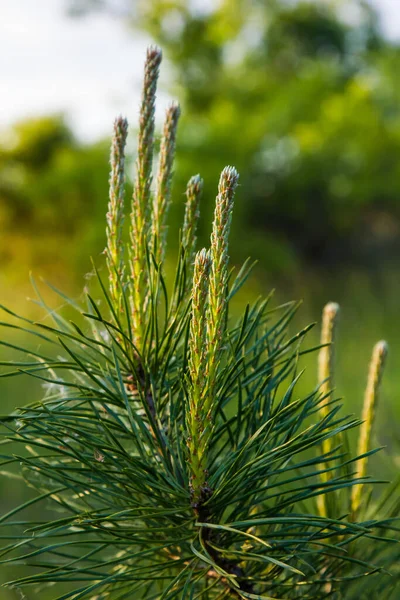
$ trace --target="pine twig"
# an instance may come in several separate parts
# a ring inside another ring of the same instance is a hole
[[[189,409],[187,413],[187,427],[189,435],[187,440],[191,481],[191,494],[193,507],[197,507],[203,498],[207,487],[206,480],[206,456],[207,444],[209,436],[205,430],[210,428],[211,423],[205,419],[204,408],[206,381],[208,362],[208,355],[206,343],[206,313],[209,282],[210,260],[209,254],[204,248],[196,256],[194,268],[192,295],[192,312],[190,326],[189,349],[189,371],[190,377],[189,400]]]
[[[227,311],[228,261],[228,243],[234,200],[234,196],[239,176],[235,168],[229,166],[224,168],[221,174],[216,202],[211,238],[211,265],[209,289],[209,304],[207,318],[207,341],[209,356],[209,364],[208,379],[209,385],[206,409],[209,418],[213,409],[215,381],[225,334]]]
[[[339,314],[339,305],[334,302],[330,302],[324,307],[322,320],[321,337],[321,343],[324,346],[319,350],[318,363],[318,379],[320,392],[324,398],[324,403],[319,409],[319,413],[321,420],[327,417],[329,410],[328,402],[330,401],[334,382],[335,338]],[[317,505],[318,511],[321,516],[328,516],[327,498],[325,494],[322,494],[317,497]],[[328,454],[332,449],[332,439],[327,439],[322,442],[322,450],[324,454]],[[324,484],[328,481],[328,473],[321,473],[320,478]]]
[[[194,259],[197,239],[196,236],[196,232],[200,214],[200,204],[203,188],[203,180],[198,173],[197,175],[191,177],[187,184],[186,193],[186,197],[187,199],[185,207],[184,221],[182,233],[182,245],[185,251],[187,278],[187,282],[189,286],[192,279]]]
[[[132,327],[133,339],[137,348],[141,352],[146,318],[146,299],[148,295],[147,259],[150,225],[150,205],[153,155],[154,151],[155,103],[157,83],[162,55],[161,51],[155,47],[150,47],[147,52],[139,122],[138,145],[138,155],[136,163],[136,176],[133,193],[131,219],[131,293]]]
[[[380,388],[388,351],[388,344],[384,341],[380,341],[374,346],[368,374],[367,386],[365,392],[362,416],[363,423],[360,428],[358,441],[357,454],[361,456],[367,453],[370,449],[370,444],[372,428],[374,423]],[[352,486],[351,502],[352,512],[354,518],[359,510],[361,503],[361,499],[364,485],[362,484]],[[364,457],[358,461],[355,476],[357,479],[365,477],[367,470],[368,458]]]
[[[110,293],[112,300],[117,312],[120,312],[122,308],[122,292],[121,287],[124,275],[123,249],[122,234],[124,219],[124,196],[125,174],[125,156],[124,154],[128,130],[128,121],[120,116],[114,121],[114,133],[112,141],[110,164],[111,162],[111,170],[109,182],[109,198],[108,211],[106,216],[107,224],[107,238],[106,255],[109,278]]]
[[[173,172],[173,165],[175,154],[176,137],[178,122],[180,115],[180,106],[176,103],[172,103],[166,111],[160,150],[159,166],[157,180],[156,192],[153,209],[153,247],[156,261],[159,263],[165,258],[167,228],[165,224],[171,201],[171,184]]]

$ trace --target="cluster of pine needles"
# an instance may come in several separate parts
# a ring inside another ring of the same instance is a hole
[[[318,385],[305,397],[299,397],[296,390],[308,327],[290,337],[289,326],[299,304],[271,307],[271,296],[246,306],[242,316],[234,322],[228,306],[252,270],[248,261],[235,277],[229,266],[229,233],[238,175],[234,167],[225,167],[220,176],[209,249],[196,249],[196,233],[203,182],[198,174],[189,180],[174,282],[165,281],[167,227],[179,109],[177,103],[167,107],[153,186],[155,131],[154,110],[161,51],[153,46],[147,50],[138,135],[137,157],[130,217],[125,217],[125,148],[128,126],[126,119],[116,118],[112,144],[106,251],[107,282],[97,273],[100,299],[87,294],[84,308],[63,297],[76,313],[76,320],[69,320],[40,301],[50,320],[35,322],[2,307],[9,315],[2,325],[20,330],[33,341],[26,349],[1,340],[10,352],[23,353],[19,360],[3,361],[2,377],[24,374],[45,382],[46,396],[2,418],[2,476],[20,477],[31,490],[29,500],[0,517],[1,565],[23,565],[23,575],[6,585],[18,589],[32,585],[35,598],[111,600],[198,600],[242,599],[398,598],[396,563],[399,536],[395,520],[399,513],[396,483],[372,497],[373,482],[367,475],[373,420],[387,349],[383,341],[374,348],[362,420],[346,416],[333,393],[333,350],[338,307],[332,303],[325,308],[319,357]],[[348,431],[360,427],[358,453],[354,457],[349,448]],[[129,221],[129,238],[124,229],[125,221]]]

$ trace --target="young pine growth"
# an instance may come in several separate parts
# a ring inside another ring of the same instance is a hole
[[[192,281],[193,267],[195,255],[196,241],[197,241],[196,234],[197,226],[200,214],[200,202],[203,186],[203,181],[199,175],[191,177],[187,185],[186,194],[187,201],[186,202],[183,226],[182,231],[182,246],[185,252],[187,279],[187,287],[191,288]]]
[[[339,304],[331,302],[324,307],[322,319],[321,340],[321,347],[318,357],[318,379],[320,386],[321,393],[324,399],[324,404],[320,406],[320,415],[322,419],[327,418],[330,412],[329,405],[334,385],[335,341],[337,325],[339,314]],[[317,498],[318,510],[319,514],[326,517],[329,512],[326,503],[327,499],[325,495],[321,495]],[[327,455],[332,451],[333,438],[328,438],[322,442],[322,452]],[[328,474],[324,471],[321,475],[321,480],[325,483],[328,479]]]
[[[161,262],[164,258],[163,254],[166,246],[166,227],[165,223],[171,199],[171,191],[172,171],[175,152],[175,145],[178,121],[180,114],[180,109],[178,104],[171,104],[167,109],[165,119],[160,151],[159,167],[154,205],[153,230],[154,240],[154,248],[157,262]]]
[[[139,123],[136,171],[132,201],[130,238],[131,274],[130,300],[132,315],[132,332],[134,342],[138,350],[142,350],[143,340],[145,332],[149,287],[149,282],[146,275],[151,226],[151,198],[152,168],[154,149],[155,110],[156,90],[162,54],[158,48],[151,47],[147,50]]]
[[[230,312],[230,301],[249,275],[247,262],[234,279],[229,268],[229,233],[238,175],[234,167],[225,167],[220,176],[209,249],[195,250],[202,181],[198,174],[189,180],[174,283],[165,280],[168,207],[173,200],[172,179],[179,106],[168,107],[162,137],[155,186],[153,190],[154,110],[161,51],[152,47],[147,52],[138,135],[138,149],[130,220],[124,214],[124,149],[128,124],[123,118],[116,121],[112,145],[106,255],[108,286],[98,274],[100,299],[87,294],[85,307],[69,302],[77,317],[68,320],[39,300],[49,318],[33,322],[2,306],[13,326],[25,333],[26,348],[0,340],[15,357],[2,363],[2,378],[23,374],[43,382],[48,392],[0,420],[2,436],[2,476],[19,477],[31,490],[29,500],[0,517],[1,564],[10,588],[23,595],[22,587],[33,587],[32,597],[56,600],[181,600],[345,598],[349,582],[378,581],[382,587],[381,566],[389,567],[386,550],[390,546],[391,516],[344,510],[340,499],[365,482],[365,453],[370,454],[368,429],[363,436],[360,474],[350,467],[358,460],[343,448],[349,430],[358,426],[359,420],[343,415],[332,396],[331,333],[326,336],[319,385],[305,396],[297,394],[298,367],[308,327],[293,336],[287,332],[298,305],[270,308],[270,297],[249,304],[237,319]],[[370,406],[374,405],[380,375],[375,370],[369,393]],[[372,552],[381,536],[384,552]]]
[[[206,405],[206,414],[210,416],[214,402],[216,377],[222,348],[225,340],[225,333],[227,313],[228,279],[229,272],[228,267],[229,259],[228,252],[229,234],[232,216],[234,196],[238,181],[238,173],[234,167],[226,167],[221,174],[216,202],[211,238],[211,246],[210,250],[211,262],[209,288],[209,304],[207,318],[207,333],[208,359],[209,364],[208,373],[209,390]]]
[[[342,488],[332,489],[328,492],[317,496],[316,503],[318,514],[332,518],[338,518],[347,513],[352,521],[359,519],[379,522],[380,537],[373,541],[366,536],[357,537],[348,544],[340,537],[339,544],[345,546],[351,555],[351,560],[344,569],[333,556],[326,556],[321,563],[321,575],[328,580],[324,588],[329,598],[336,588],[329,580],[329,573],[335,574],[340,568],[343,579],[337,583],[335,597],[351,600],[389,598],[395,600],[400,594],[400,573],[398,567],[399,546],[398,523],[400,512],[400,504],[398,500],[398,491],[400,487],[400,478],[397,478],[389,488],[381,490],[381,495],[371,494],[374,481],[368,478],[367,468],[369,457],[376,452],[371,445],[373,427],[375,419],[377,402],[387,355],[388,347],[386,341],[380,341],[374,347],[368,375],[357,445],[358,458],[349,460],[349,439],[346,431],[335,435],[322,445],[322,450],[329,458],[321,475],[321,480],[325,486],[344,479],[350,479],[353,484]],[[318,378],[322,396],[325,400],[319,410],[321,419],[331,418],[338,409],[337,402],[334,397],[334,346],[337,336],[339,306],[332,302],[326,305],[323,312],[321,334],[321,347],[318,358]],[[357,564],[377,563],[389,570],[391,574],[383,574],[377,577],[359,578],[353,579],[354,567]]]
[[[194,269],[192,295],[192,309],[189,338],[189,374],[190,378],[189,391],[189,407],[187,411],[188,450],[188,461],[191,473],[191,493],[194,506],[198,506],[199,502],[206,497],[209,489],[206,483],[207,470],[206,453],[212,429],[211,415],[207,412],[207,400],[209,392],[207,387],[209,351],[207,341],[207,324],[206,313],[208,301],[209,281],[209,274],[211,261],[207,252],[204,248],[196,255]]]
[[[379,341],[374,347],[369,370],[362,414],[362,424],[360,428],[357,451],[359,456],[364,456],[370,451],[371,435],[372,427],[375,419],[376,407],[378,399],[379,391],[388,350],[387,342],[383,341]],[[353,515],[356,515],[360,508],[363,489],[362,484],[352,488],[352,495],[351,499]],[[356,476],[361,479],[367,476],[367,457],[358,461]]]
[[[124,197],[125,175],[125,157],[124,153],[128,130],[128,121],[119,116],[115,121],[110,160],[111,165],[109,201],[107,217],[107,242],[106,253],[110,287],[110,296],[115,307],[118,313],[122,310],[122,283],[124,279],[123,244],[122,238],[124,218]]]

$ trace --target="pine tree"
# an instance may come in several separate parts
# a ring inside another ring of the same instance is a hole
[[[50,585],[54,599],[147,600],[244,598],[249,599],[342,598],[348,582],[375,573],[395,560],[385,550],[393,547],[391,519],[360,511],[360,490],[372,482],[365,476],[373,414],[386,350],[384,343],[376,347],[368,388],[367,401],[358,459],[344,450],[348,430],[360,426],[360,420],[343,415],[332,388],[332,321],[324,325],[320,354],[320,380],[305,398],[296,393],[304,340],[310,326],[289,337],[287,329],[299,305],[271,306],[271,296],[247,305],[240,319],[233,321],[229,303],[247,279],[252,267],[248,261],[234,278],[229,266],[229,234],[239,176],[234,166],[223,169],[219,183],[209,249],[195,249],[202,183],[199,175],[190,178],[175,279],[170,284],[165,278],[167,228],[179,107],[175,104],[167,107],[154,194],[152,183],[154,147],[154,110],[161,51],[152,47],[147,53],[139,127],[138,153],[130,219],[125,217],[125,144],[129,125],[121,116],[115,122],[112,146],[106,248],[107,282],[96,272],[101,298],[88,294],[84,308],[62,296],[77,314],[73,322],[42,304],[53,323],[30,321],[3,307],[19,329],[32,338],[33,348],[19,348],[3,340],[2,344],[25,355],[23,359],[7,361],[2,377],[24,373],[47,384],[48,394],[1,419],[4,446],[13,445],[9,455],[2,453],[2,468],[14,475],[13,466],[36,496],[1,517],[2,564],[22,565],[30,571],[7,585],[18,588],[33,585],[37,595]],[[371,551],[382,537],[383,551]],[[41,507],[32,518],[31,508]],[[336,311],[324,311],[330,319]]]

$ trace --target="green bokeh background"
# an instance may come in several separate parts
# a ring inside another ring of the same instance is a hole
[[[173,263],[183,211],[185,185],[190,176],[199,172],[205,179],[200,242],[207,245],[219,171],[227,164],[235,164],[241,175],[231,239],[231,261],[238,267],[249,255],[260,260],[232,312],[237,312],[244,303],[275,288],[275,303],[302,298],[303,303],[292,329],[317,321],[305,345],[310,348],[318,343],[320,313],[324,304],[332,299],[342,305],[337,346],[337,394],[343,397],[347,412],[360,414],[369,359],[374,342],[383,338],[389,342],[390,354],[375,427],[375,443],[387,448],[371,459],[371,472],[390,479],[400,467],[398,370],[400,351],[399,291],[400,251],[400,47],[384,38],[375,11],[365,2],[296,2],[249,0],[224,0],[205,12],[187,0],[130,1],[123,17],[132,31],[144,31],[162,47],[169,67],[169,91],[181,101],[183,113],[179,128],[176,169],[170,220],[168,265]],[[105,220],[107,201],[109,139],[87,144],[79,141],[64,115],[47,115],[12,124],[0,140],[0,302],[34,318],[44,318],[36,304],[25,297],[33,295],[28,272],[48,280],[74,298],[79,298],[84,287],[92,284],[90,256],[104,270]],[[39,383],[23,378],[0,379],[1,413],[39,397],[43,392]],[[0,479],[0,512],[26,499],[29,492],[11,481]],[[112,11],[112,2],[70,2],[65,18],[79,18],[84,11]],[[306,370],[298,392],[309,390],[316,383],[316,354],[304,358]],[[22,340],[10,330],[3,329],[0,339],[16,343]],[[53,307],[61,306],[61,301],[43,285],[44,294]],[[1,600],[21,598],[18,591],[0,591]],[[134,148],[128,158],[128,174],[134,174]],[[0,347],[1,360],[10,359],[10,349]],[[0,582],[15,574],[3,567]],[[346,16],[351,8],[359,16],[350,23]],[[50,590],[39,597],[53,597]],[[126,189],[129,201],[131,180]]]

